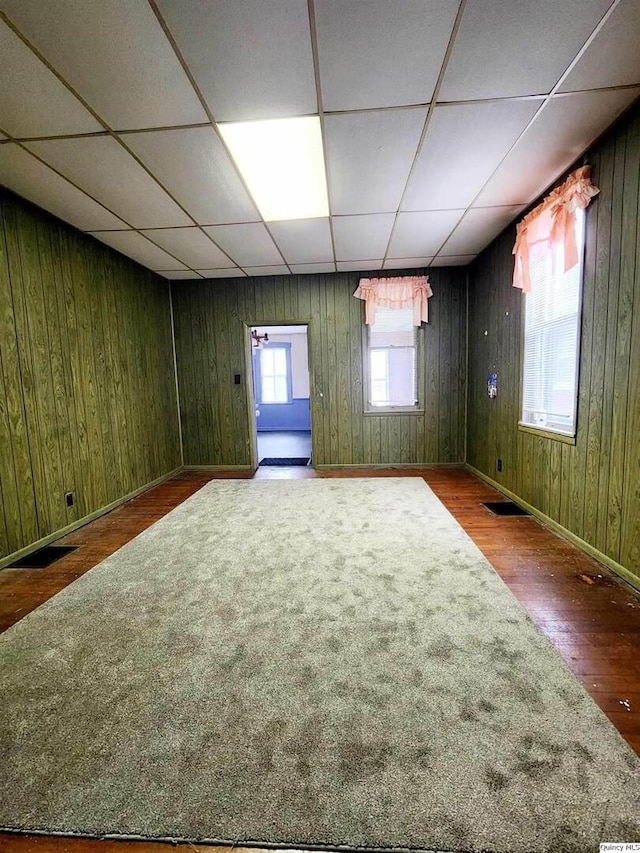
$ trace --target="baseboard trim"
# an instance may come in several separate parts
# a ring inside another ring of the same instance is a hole
[[[463,468],[465,464],[460,462],[452,463],[444,463],[436,462],[428,463],[369,463],[347,464],[333,464],[329,463],[325,464],[314,464],[313,467],[319,470],[340,469],[338,470],[359,469],[357,470],[368,469],[384,470],[395,469],[412,469],[421,470],[435,468]]]
[[[132,499],[179,474],[184,466],[179,466],[169,472],[144,485],[66,526],[9,555],[0,559],[0,569],[4,568],[13,562],[32,553],[40,548],[58,540],[113,510]]]
[[[623,566],[615,561],[538,509],[501,484],[466,462],[466,468],[481,479],[525,509],[555,533],[577,547],[588,555],[602,564],[631,586],[634,590],[640,592],[640,579]]]
[[[221,472],[242,471],[252,471],[257,470],[251,465],[193,465],[187,464],[182,466],[181,471],[202,471],[213,472],[217,471]]]

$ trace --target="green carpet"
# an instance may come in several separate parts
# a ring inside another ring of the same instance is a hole
[[[16,830],[276,844],[520,853],[583,853],[597,850],[600,841],[640,841],[640,762],[598,709],[460,527],[420,478],[278,481],[215,481],[0,637],[0,826]]]

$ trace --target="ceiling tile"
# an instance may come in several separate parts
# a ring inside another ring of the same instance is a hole
[[[105,130],[80,102],[9,27],[0,21],[0,78],[2,82],[0,89],[0,112],[3,127],[14,137],[26,137],[93,132]]]
[[[433,261],[432,266],[436,267],[447,266],[465,266],[475,259],[476,255],[472,254],[470,255],[454,255],[448,256],[438,255]]]
[[[328,177],[331,213],[338,214],[393,212],[397,210],[415,154],[426,116],[426,109],[417,108],[357,114],[327,116],[325,120]]]
[[[192,223],[186,215],[136,161],[125,150],[116,140],[110,137],[91,137],[87,138],[63,139],[28,143],[27,147],[134,227],[141,228],[188,225]]]
[[[289,275],[289,268],[284,265],[273,265],[271,266],[249,267],[243,267],[248,276],[259,276],[282,275]]]
[[[174,271],[160,270],[156,270],[157,274],[171,280],[194,280],[202,278],[197,273],[191,270],[180,270]]]
[[[402,210],[435,210],[467,207],[472,201],[541,105],[541,100],[532,100],[476,103],[436,108],[431,118],[423,145],[401,206]]]
[[[518,216],[522,208],[518,206],[509,206],[507,207],[481,208],[470,209],[466,214],[442,248],[441,256],[447,256],[477,254],[489,244],[496,236]]]
[[[415,212],[399,213],[388,253],[391,258],[401,258],[433,256],[450,233],[463,214],[465,210],[446,210],[448,211]]]
[[[311,264],[291,264],[290,267],[292,273],[299,274],[325,273],[335,272],[335,265],[332,263],[313,263]]]
[[[323,104],[325,111],[358,109],[428,103],[431,99],[460,0],[443,0],[436,4],[423,0],[403,0],[401,15],[396,5],[385,0],[315,0],[315,14]]]
[[[432,256],[428,256],[426,257],[387,259],[384,263],[384,269],[409,269],[427,267],[431,265],[432,260]]]
[[[382,270],[382,259],[378,259],[376,260],[364,260],[358,261],[338,262],[337,267],[338,271],[357,271]]]
[[[506,2],[502,0],[468,0],[439,94],[439,100],[450,101],[549,93],[609,7],[611,0],[539,0],[535,2]]]
[[[535,200],[564,170],[570,166],[640,93],[640,89],[592,92],[560,96],[553,99],[545,106],[530,128],[513,149],[477,198],[476,205],[482,206],[518,204],[525,205]]]
[[[241,269],[235,268],[229,269],[200,269],[195,271],[206,279],[221,278],[227,278],[246,277],[246,274]]]
[[[40,0],[3,0],[3,10],[23,34],[27,36],[53,66],[113,129],[166,126],[207,121],[206,114],[149,4],[138,0],[90,0],[44,3]]]
[[[215,130],[211,126],[205,127],[127,134],[123,136],[123,141],[129,147],[194,218],[200,224],[229,223],[260,219],[259,215],[234,166]]]
[[[0,183],[25,198],[81,230],[114,229],[127,227],[125,223],[16,144],[8,143],[0,146]]]
[[[333,255],[331,241],[331,237],[328,218],[282,221],[270,223],[270,230],[287,263],[303,264],[325,262],[332,260]]]
[[[159,0],[158,5],[209,106],[217,121],[251,120],[292,116],[317,112],[317,104],[307,5],[306,0],[238,0],[214,3],[186,3],[182,0]]]
[[[356,216],[333,217],[333,224],[336,259],[341,260],[353,260],[366,258],[370,256],[378,258],[384,256],[395,218],[395,213],[385,213]]]
[[[640,4],[635,0],[623,0],[613,11],[599,32],[561,86],[560,91],[564,92],[590,89],[599,87],[640,84]]]
[[[113,248],[143,265],[153,270],[179,270],[184,269],[185,265],[176,260],[136,231],[94,231],[91,235]]]
[[[279,265],[284,261],[263,223],[248,223],[208,227],[204,229],[234,260],[240,266],[256,266]]]
[[[178,258],[191,268],[204,267],[218,268],[231,267],[235,265],[199,228],[193,227],[188,228],[150,229],[142,232],[154,242]]]

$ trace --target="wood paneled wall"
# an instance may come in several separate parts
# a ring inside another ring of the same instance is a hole
[[[266,325],[299,322],[309,322],[313,459],[317,465],[355,465],[395,463],[455,463],[464,461],[465,429],[466,319],[466,271],[462,269],[429,269],[434,295],[429,301],[429,324],[424,330],[423,398],[426,404],[424,414],[370,416],[363,413],[362,365],[363,303],[352,296],[361,274],[345,273],[201,281],[172,283],[180,401],[185,464],[223,466],[250,464],[244,324]],[[234,385],[234,373],[242,373],[242,385]]]
[[[576,446],[519,431],[517,424],[520,411],[521,293],[512,287],[514,228],[506,230],[471,267],[469,287],[469,363],[468,462],[640,579],[640,219],[639,214],[640,108],[635,108],[587,154],[587,161],[593,165],[593,181],[600,189],[587,214],[577,433]],[[487,373],[496,370],[499,376],[499,397],[487,399]],[[502,474],[496,468],[496,459],[503,459]]]
[[[180,456],[168,282],[10,194],[1,193],[0,206],[0,560],[110,504],[179,466]],[[76,502],[69,509],[65,504],[66,492],[74,492]]]

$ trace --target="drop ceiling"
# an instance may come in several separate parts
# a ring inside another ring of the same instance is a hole
[[[0,183],[167,278],[186,279],[468,264],[498,233],[568,167],[640,95],[640,3],[636,0],[272,0],[55,0],[0,0]],[[263,221],[221,138],[218,123],[320,114],[330,203],[330,217],[273,222]]]

